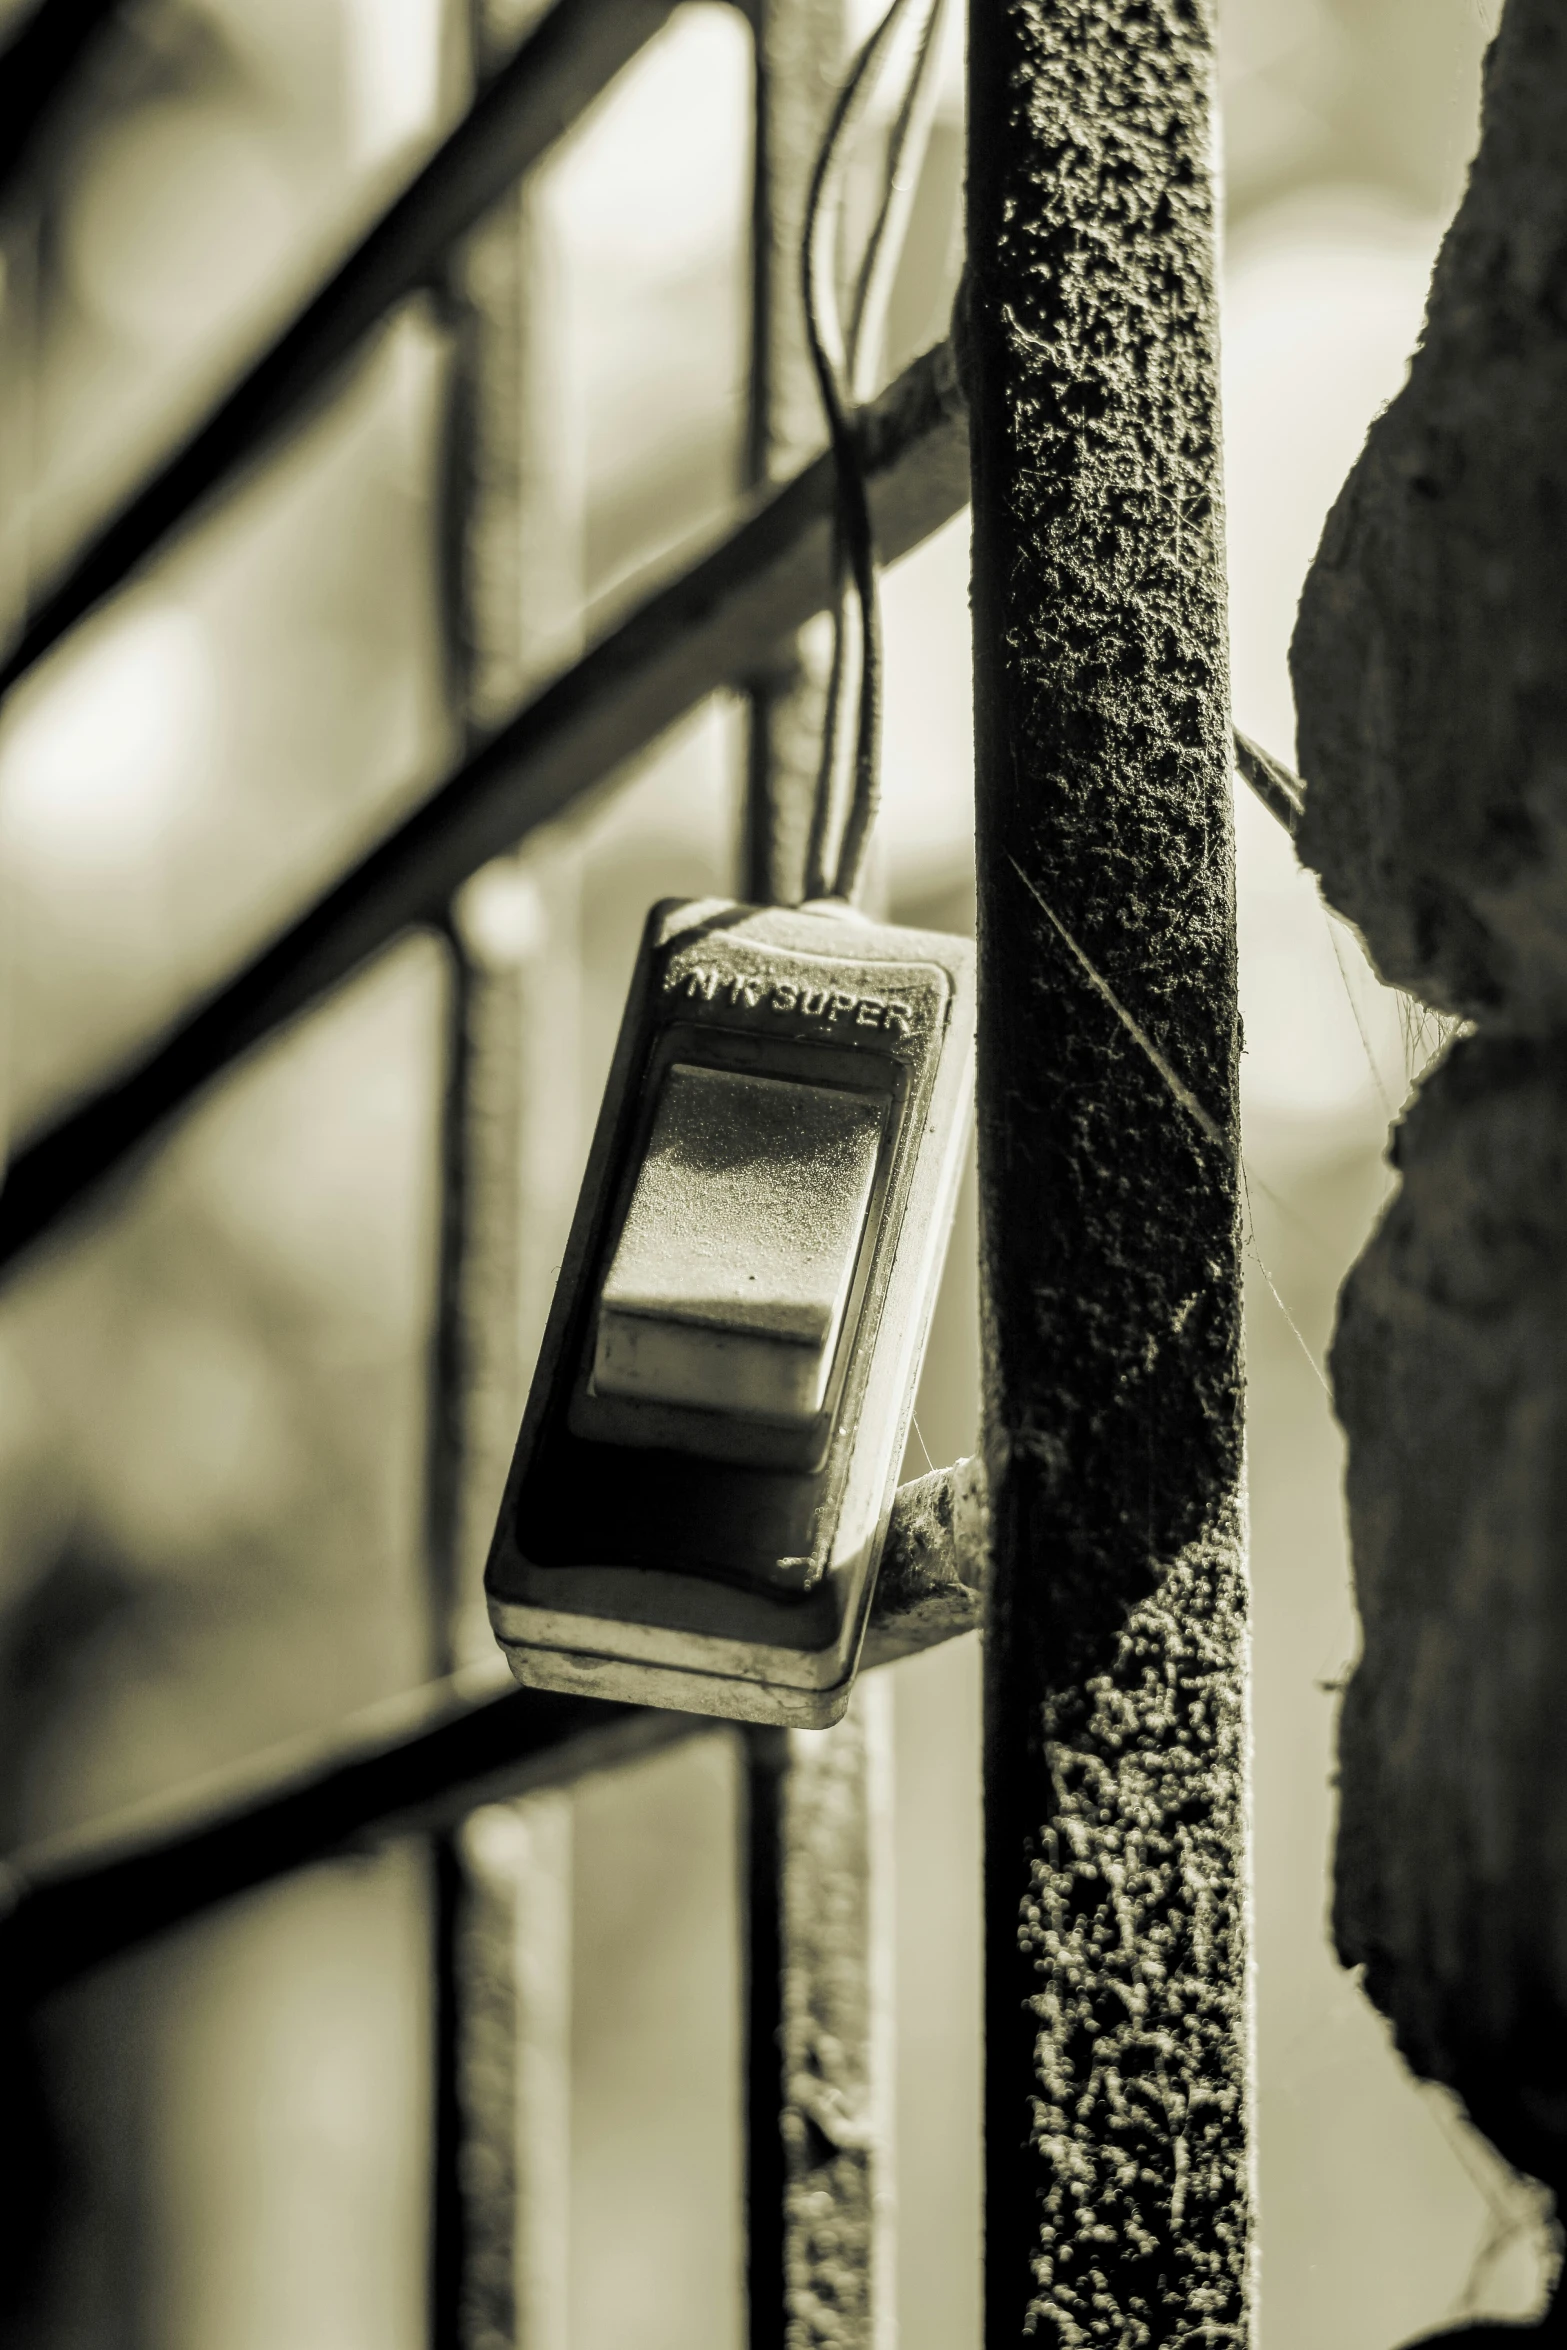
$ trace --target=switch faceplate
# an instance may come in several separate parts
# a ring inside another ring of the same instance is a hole
[[[972,1087],[973,951],[967,941],[870,922],[841,907],[790,910],[703,901],[657,907],[650,918],[485,1577],[492,1622],[517,1677],[525,1683],[755,1720],[821,1727],[847,1704],[902,1453],[966,1140]]]
[[[594,1391],[808,1427],[821,1413],[866,1221],[888,1103],[872,1096],[775,1077],[676,1062],[665,1074],[649,1140],[599,1303],[593,1374]]]

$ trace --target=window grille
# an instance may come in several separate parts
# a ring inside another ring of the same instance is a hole
[[[1083,2316],[1240,2342],[1246,2301],[1235,1207],[1233,949],[1214,439],[1205,31],[1197,11],[1079,0],[1043,24],[1021,4],[976,13],[970,100],[972,269],[957,336],[906,367],[861,419],[880,555],[894,561],[962,509],[975,482],[984,1030],[981,1109],[992,1390],[987,1448],[996,1541],[989,1642],[989,2314],[993,2340]],[[716,689],[750,699],[744,891],[798,895],[823,678],[807,626],[828,598],[833,496],[798,326],[794,260],[807,178],[844,40],[836,0],[749,0],[757,69],[747,508],[729,530],[542,685],[514,657],[516,584],[470,559],[487,498],[517,494],[483,341],[519,288],[503,271],[476,304],[460,259],[484,224],[672,15],[671,0],[552,0],[507,53],[502,7],[478,16],[479,91],[465,117],[235,385],[35,593],[0,674],[7,690],[329,397],[364,338],[405,295],[437,287],[459,348],[447,653],[464,746],[445,780],[140,1057],[14,1149],[0,1206],[0,1262],[16,1264],[160,1141],[210,1084],[416,927],[442,939],[452,972],[428,1542],[445,1677],[320,1744],[141,1821],[21,1858],[8,1878],[0,1950],[13,1992],[36,1998],[236,1894],[366,1839],[413,1828],[435,1839],[438,1933],[431,2341],[550,2340],[549,2294],[506,2245],[511,2202],[548,2161],[479,2086],[487,1972],[509,1963],[503,1885],[468,1822],[493,1798],[542,1791],[714,1726],[688,1717],[524,1691],[477,1694],[459,1669],[461,1584],[517,1389],[493,1309],[517,1284],[507,1130],[527,993],[461,895],[470,878],[586,797]],[[752,2345],[886,2342],[873,1839],[875,1690],[825,1739],[746,1732],[748,2287]],[[866,1659],[872,1665],[972,1628],[979,1618],[980,1482],[973,1470],[942,1473],[901,1495]],[[0,61],[0,173],[23,173],[32,129],[79,71],[111,5],[39,0]],[[1072,1387],[1028,1304],[1047,1287],[1071,1324]],[[1127,1975],[1113,1920],[1131,1902],[1143,1956]],[[1122,698],[1080,648],[1112,643]],[[1101,2032],[1116,2038],[1119,2089],[1091,2055]],[[1064,455],[1079,467],[1078,503],[1057,497]],[[1092,270],[1038,268],[1099,243]]]

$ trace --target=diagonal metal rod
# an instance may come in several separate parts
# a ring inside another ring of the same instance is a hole
[[[148,1809],[0,1865],[0,2000],[35,1998],[218,1904],[346,1848],[396,1832],[454,1824],[482,1803],[575,1780],[661,1746],[724,1726],[703,1717],[511,1688],[460,1674],[359,1715],[331,1739],[244,1764],[200,1794]],[[976,1466],[963,1463],[899,1489],[863,1658],[867,1667],[893,1661],[978,1627],[985,1523]]]
[[[1233,732],[1233,755],[1236,769],[1262,804],[1293,838],[1299,830],[1305,807],[1305,788],[1301,781],[1278,759],[1237,728]]]
[[[98,531],[36,603],[0,667],[0,695],[17,682],[227,482],[330,389],[365,337],[397,302],[437,278],[449,250],[570,127],[671,16],[676,0],[557,0],[509,64],[502,69],[447,140],[288,326],[187,438]]]
[[[16,1151],[0,1201],[0,1266],[14,1260],[239,1058],[353,973],[411,925],[438,919],[453,890],[484,862],[569,808],[704,697],[762,665],[773,648],[825,605],[831,593],[830,539],[834,489],[830,458],[823,457],[800,473],[708,555],[650,597],[502,729],[283,933],[176,1027],[147,1057]],[[966,436],[951,354],[944,346],[918,360],[864,416],[867,465],[880,547],[889,560],[909,550],[967,503]]]
[[[117,9],[120,0],[37,0],[0,54],[0,196],[10,187],[48,110],[66,88],[91,43]]]
[[[0,1919],[0,1979],[10,2000],[34,1998],[231,1898],[333,1854],[395,1832],[449,1827],[482,1802],[565,1781],[589,1769],[612,1765],[704,1726],[698,1719],[506,1687],[476,1697],[458,1676],[353,1720],[334,1740],[293,1757],[264,1759],[176,1817],[108,1826],[39,1855],[23,1854],[0,1875],[5,1913]]]

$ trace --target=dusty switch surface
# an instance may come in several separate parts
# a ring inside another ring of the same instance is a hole
[[[974,952],[965,939],[871,921],[849,908],[748,907],[720,899],[663,902],[649,915],[485,1573],[491,1622],[523,1685],[774,1725],[820,1729],[841,1718],[854,1680],[962,1166],[973,1080]]]
[[[822,1410],[872,1193],[886,1100],[842,1089],[677,1062],[668,1069],[630,1206],[601,1294],[594,1354],[593,1383],[601,1393],[795,1424],[810,1422]]]

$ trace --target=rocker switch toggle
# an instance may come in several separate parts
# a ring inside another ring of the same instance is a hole
[[[666,1072],[642,1166],[599,1300],[592,1382],[598,1393],[796,1426],[809,1424],[822,1412],[863,1237],[888,1105],[879,1095],[678,1062]]]

